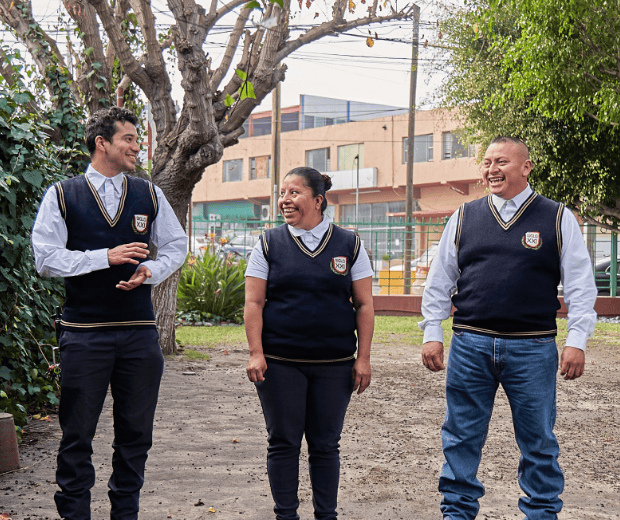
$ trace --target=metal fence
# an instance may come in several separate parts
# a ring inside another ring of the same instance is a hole
[[[334,222],[340,226],[358,233],[371,261],[375,274],[373,282],[373,294],[422,294],[430,264],[437,250],[439,240],[448,218],[440,218],[423,221],[414,220],[408,223],[401,219],[391,217],[381,222]],[[191,236],[190,249],[195,255],[206,249],[224,256],[229,255],[247,259],[263,229],[283,224],[283,220],[273,221],[250,219],[220,219],[214,220],[198,219],[194,217],[191,223]],[[618,234],[585,224],[582,229],[592,260],[592,265],[600,295],[616,296],[618,292]],[[406,278],[403,265],[406,233],[411,233],[411,255],[410,288],[407,292],[404,286]]]

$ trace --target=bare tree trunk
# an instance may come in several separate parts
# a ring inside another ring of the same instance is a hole
[[[173,355],[177,353],[175,334],[175,316],[177,304],[177,286],[181,271],[181,267],[165,280],[165,281],[153,288],[152,297],[153,306],[155,313],[157,329],[160,335],[160,345],[164,355]]]

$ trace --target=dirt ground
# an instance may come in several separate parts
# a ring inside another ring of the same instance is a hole
[[[263,519],[274,518],[266,470],[266,435],[259,402],[252,384],[245,379],[246,346],[210,349],[211,361],[188,361],[181,356],[167,360],[156,418],[154,446],[150,453],[141,502],[140,520]],[[440,427],[443,419],[445,373],[433,374],[420,364],[421,347],[396,343],[373,346],[373,383],[366,393],[352,398],[341,443],[342,465],[338,516],[358,520],[440,520],[437,480],[442,461]],[[561,464],[566,476],[562,520],[595,520],[620,519],[620,349],[604,345],[591,345],[587,354],[587,372],[578,382],[559,380],[557,434],[561,447]],[[56,416],[52,423],[32,421],[20,446],[21,470],[0,476],[0,513],[8,513],[13,520],[57,519],[53,501],[55,457],[60,435]],[[516,502],[521,493],[517,481],[518,452],[512,432],[509,405],[500,390],[479,474],[487,489],[478,518],[498,520],[523,519]],[[111,400],[107,399],[94,444],[94,464],[98,475],[92,496],[93,520],[110,518],[106,484],[110,474],[112,431]],[[313,518],[306,460],[301,463],[300,512],[302,520]]]

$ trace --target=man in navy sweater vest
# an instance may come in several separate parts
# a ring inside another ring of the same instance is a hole
[[[519,464],[519,483],[526,496],[519,499],[519,507],[529,520],[553,520],[562,507],[563,475],[557,460],[559,449],[553,430],[556,416],[556,375],[558,368],[566,380],[578,379],[584,372],[586,340],[594,330],[596,315],[593,309],[597,294],[588,253],[575,217],[560,204],[534,193],[526,180],[533,167],[527,146],[520,140],[510,137],[499,137],[492,141],[485,154],[481,175],[491,195],[463,205],[448,222],[429,273],[422,303],[424,342],[422,357],[424,365],[432,371],[444,370],[441,320],[448,318],[454,304],[453,332],[446,379],[447,414],[441,431],[445,459],[439,481],[443,519],[471,520],[476,517],[484,488],[476,476],[497,390],[501,383],[510,403],[516,440],[522,455]],[[564,299],[568,309],[568,336],[559,363],[556,342],[557,287],[561,281],[564,286]]]
[[[162,281],[182,265],[187,251],[187,237],[160,189],[149,182],[121,173],[134,170],[140,146],[136,129],[137,117],[125,108],[112,107],[94,113],[85,126],[86,141],[92,160],[86,172],[50,187],[44,196],[32,231],[32,243],[37,271],[44,276],[61,276],[65,278],[66,298],[62,314],[60,343],[62,372],[59,420],[63,433],[59,449],[56,479],[60,489],[55,496],[58,512],[64,520],[90,520],[90,490],[95,482],[95,472],[91,460],[93,438],[109,385],[114,399],[113,473],[108,483],[112,520],[134,520],[138,518],[140,490],[143,484],[145,463],[152,443],[153,421],[164,361],[159,344],[151,298],[151,286]],[[157,259],[147,260],[149,240],[157,247]]]

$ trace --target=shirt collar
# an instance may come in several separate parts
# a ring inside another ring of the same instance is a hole
[[[105,180],[109,178],[101,174],[91,166],[93,164],[89,164],[86,170],[85,174],[94,187],[98,192],[102,187],[105,181]],[[122,186],[124,174],[122,172],[111,178],[115,191],[119,194],[122,190]]]
[[[329,226],[329,221],[324,214],[322,221],[317,226],[310,230],[306,230],[298,228],[288,225],[288,228],[291,234],[297,237],[299,237],[307,233],[311,233],[316,239],[321,239],[326,232]]]
[[[533,191],[528,182],[525,189],[520,193],[513,198],[508,200],[513,201],[517,209],[522,205],[533,192]],[[492,193],[492,201],[498,212],[507,200],[500,197]]]

